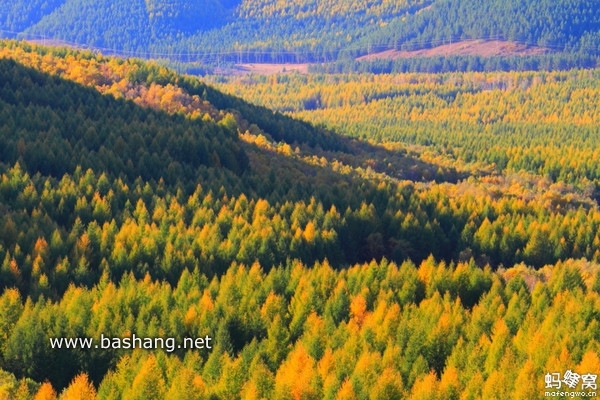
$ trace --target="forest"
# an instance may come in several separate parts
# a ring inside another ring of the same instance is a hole
[[[596,6],[594,0],[567,0],[559,2],[548,0],[518,2],[504,2],[500,0],[491,0],[471,2],[456,0],[435,1],[427,12],[418,13],[411,17],[412,21],[408,24],[395,20],[386,26],[370,39],[377,43],[387,40],[396,48],[411,49],[434,46],[446,42],[469,38],[496,38],[536,45],[558,50],[570,49],[597,53],[599,49],[598,32],[600,25],[600,17],[595,10]],[[374,40],[378,36],[381,40]]]
[[[75,0],[29,1],[21,0],[0,5],[0,29],[5,37],[18,37],[41,41],[65,41],[75,47],[89,47],[119,55],[146,58],[163,58],[175,63],[201,63],[217,67],[234,63],[323,63],[327,69],[343,67],[354,71],[423,72],[523,69],[547,69],[596,66],[600,52],[600,21],[594,0],[542,1],[522,1],[517,4],[496,0],[469,2],[454,0],[365,1],[361,0],[332,1],[298,0],[285,2],[270,0],[213,0],[192,2],[180,0]],[[446,65],[440,59],[386,60],[390,65],[367,62],[356,63],[356,58],[386,50],[412,50],[429,48],[470,39],[508,41],[542,49],[550,54],[529,57],[524,61],[509,57],[492,60],[482,57],[457,56]]]
[[[181,75],[156,63],[103,56],[94,52],[2,41],[0,49],[0,399],[382,399],[543,398],[546,374],[571,369],[583,375],[600,371],[600,328],[600,170],[597,164],[600,78],[598,70],[499,72],[244,76],[203,78]],[[50,337],[126,337],[133,333],[145,337],[212,337],[213,349],[178,350],[51,348]]]
[[[542,55],[533,55],[529,56],[519,55],[507,56],[451,55],[424,57],[412,57],[391,59],[381,58],[376,58],[372,60],[366,60],[344,59],[328,63],[313,64],[309,66],[309,72],[316,73],[340,74],[345,73],[365,73],[384,74],[417,72],[428,73],[460,72],[531,71],[565,71],[577,68],[586,69],[592,69],[600,66],[598,56],[593,53],[572,53],[566,54],[561,52]],[[182,65],[175,63],[174,67],[189,71],[193,71],[194,63]]]

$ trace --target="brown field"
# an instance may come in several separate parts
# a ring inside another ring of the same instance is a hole
[[[477,55],[485,57],[504,56],[522,56],[539,55],[549,53],[549,49],[541,47],[527,45],[513,42],[496,40],[495,41],[473,40],[464,41],[443,45],[428,49],[409,51],[388,50],[363,56],[357,58],[358,61],[367,61],[377,59],[391,59],[421,57],[429,57],[459,55]],[[305,63],[299,64],[251,63],[253,64],[238,64],[232,69],[225,72],[228,74],[238,75],[253,74],[268,75],[284,73],[290,73],[295,71],[303,74],[308,73],[308,68],[310,64]]]
[[[477,55],[486,57],[519,55],[523,56],[544,54],[550,51],[545,48],[504,41],[498,41],[469,40],[440,46],[428,49],[424,49],[412,51],[406,51],[388,50],[381,52],[371,54],[357,58],[358,61],[378,59],[390,59],[420,57],[430,57],[456,55]]]
[[[74,49],[80,49],[85,50],[88,46],[74,46],[76,45],[57,39],[53,39],[50,38],[46,39],[31,39],[26,41],[33,45],[38,45],[52,47],[66,47]]]
[[[309,64],[285,64],[263,63],[254,63],[250,64],[237,64],[232,71],[233,74],[253,74],[268,75],[293,72],[308,73],[308,68]]]

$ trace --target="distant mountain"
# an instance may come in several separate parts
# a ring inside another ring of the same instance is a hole
[[[188,2],[181,0],[100,0],[96,1],[84,0],[55,0],[51,6],[46,5],[47,12],[41,14],[45,7],[33,7],[26,2],[21,5],[3,6],[6,10],[2,10],[3,29],[14,31],[23,31],[26,35],[45,36],[84,45],[113,48],[119,50],[147,51],[158,41],[172,35],[186,36],[196,32],[213,28],[225,20],[230,12],[228,3],[215,0],[196,2]],[[38,12],[31,11],[27,13],[30,8]]]
[[[24,30],[36,24],[45,16],[50,15],[60,6],[66,1],[64,0],[15,0],[17,1],[5,2],[0,3],[0,23],[1,29],[16,33]]]
[[[412,50],[438,46],[448,42],[469,39],[506,40],[544,47],[559,51],[572,51],[581,49],[598,52],[600,24],[600,15],[597,11],[598,3],[592,0],[567,0],[563,1],[545,0],[510,2],[499,0],[477,0],[473,1],[451,0],[437,1],[429,8],[405,21],[395,20],[368,39],[377,42],[397,49]]]
[[[409,0],[405,2],[344,0],[331,1],[297,0],[284,2],[272,0],[96,0],[19,1],[0,5],[0,27],[6,35],[20,34],[31,39],[42,36],[116,52],[127,51],[143,56],[167,56],[185,61],[200,59],[205,62],[304,62],[348,59],[388,49],[407,50],[436,47],[447,43],[470,39],[505,40],[532,46],[542,46],[554,51],[600,53],[600,17],[595,0],[570,0],[558,2],[550,0],[511,2],[496,0]]]

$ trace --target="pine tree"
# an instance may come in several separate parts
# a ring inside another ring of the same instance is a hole
[[[145,361],[131,384],[131,388],[124,397],[128,400],[149,400],[153,399],[157,400],[161,400],[165,398],[166,390],[162,371],[156,360],[155,356],[151,354]]]
[[[33,400],[56,400],[57,398],[57,393],[49,382],[44,382],[40,387],[33,398]]]
[[[76,376],[70,384],[63,392],[60,396],[59,400],[96,400],[97,396],[96,390],[90,381],[87,374],[83,373]]]
[[[274,398],[284,400],[317,399],[322,398],[317,383],[317,372],[315,366],[315,361],[306,351],[302,345],[298,345],[292,351],[287,359],[277,371],[275,379],[275,394]]]

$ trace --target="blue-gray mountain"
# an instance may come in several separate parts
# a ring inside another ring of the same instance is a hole
[[[519,2],[508,2],[500,0],[409,0],[402,2],[382,0],[333,0],[325,2],[314,0],[297,0],[282,2],[270,0],[43,0],[19,0],[0,4],[0,27],[6,35],[19,33],[25,37],[45,36],[78,44],[121,51],[132,51],[139,55],[163,54],[186,61],[201,58],[205,61],[287,62],[324,61],[351,59],[369,52],[385,49],[413,49],[431,47],[451,41],[487,38],[510,40],[547,47],[557,52],[595,54],[600,52],[600,17],[595,0],[527,0]]]

